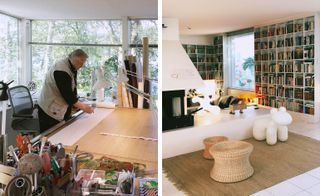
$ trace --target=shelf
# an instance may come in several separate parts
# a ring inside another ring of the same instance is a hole
[[[223,44],[222,46],[223,41],[223,37],[221,36],[216,36],[214,37],[213,38],[213,44],[211,45],[190,45],[184,44],[183,46],[187,53],[189,57],[197,69],[203,80],[211,79],[214,79],[218,81],[223,81]]]
[[[262,92],[263,97],[259,98],[259,104],[275,107],[284,106],[289,110],[304,113],[313,114],[314,110],[312,105],[305,105],[305,103],[314,103],[314,74],[315,48],[314,17],[308,17],[295,20],[291,20],[286,22],[259,27],[254,29],[255,68],[260,70],[255,71],[256,85],[256,93]]]

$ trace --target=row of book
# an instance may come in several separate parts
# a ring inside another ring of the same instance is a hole
[[[304,111],[305,109],[304,113],[308,114],[312,114],[313,116],[314,112],[314,105],[312,104],[307,103],[306,105],[305,103]]]
[[[197,63],[202,63],[206,62],[211,63],[216,63],[221,62],[223,61],[223,57],[222,53],[221,55],[203,55],[189,54],[189,57],[192,62]]]
[[[190,58],[193,62],[222,62],[223,57],[222,53],[221,55],[209,55],[211,56],[207,55],[208,56],[202,55],[198,55],[196,59],[195,59],[194,55],[191,55]],[[195,60],[197,61],[194,61]]]
[[[308,46],[310,47],[304,47],[304,56],[305,60],[307,58],[314,58],[314,47],[312,46]]]
[[[295,86],[303,86],[304,80],[303,75],[299,74],[301,75],[296,75],[295,78]]]
[[[275,50],[266,52],[259,53],[261,52],[255,52],[255,60],[258,61],[275,61],[276,59],[279,61],[285,60],[302,59],[313,59],[314,57],[314,48],[313,46],[309,46],[307,47],[296,47],[293,49],[288,49],[284,51],[282,50],[280,50],[276,52]]]
[[[258,83],[269,84],[274,85],[272,84],[279,85],[293,86],[297,86],[304,87],[302,86],[310,87],[314,87],[314,74],[309,74],[305,76],[305,77],[301,74],[295,76],[292,74],[285,74],[287,75],[281,74],[265,74],[261,75],[256,75],[255,78],[256,79],[255,82]]]
[[[293,58],[293,52],[292,50],[290,51],[284,51],[286,52],[282,51],[279,51],[277,55],[277,60],[292,60]]]
[[[219,45],[223,44],[223,36],[217,36],[213,38],[213,44],[215,45]]]
[[[310,35],[304,35],[306,36],[299,35],[294,38],[292,37],[282,38],[278,38],[277,41],[274,39],[273,40],[255,41],[255,50],[259,50],[272,49],[279,48],[296,46],[309,45],[313,45],[314,43],[314,35],[312,34],[308,34]]]
[[[201,63],[203,64],[198,64],[196,67],[198,71],[222,71],[223,69],[223,65],[221,64],[207,64]]]
[[[286,74],[286,77],[284,78],[285,80],[285,85],[292,86],[294,86],[294,78],[293,74]]]
[[[301,19],[293,21],[289,21],[289,22],[276,25],[271,25],[273,26],[259,28],[255,29],[255,34],[254,32],[255,38],[259,38],[270,37],[277,35],[281,35],[300,32],[305,31],[313,31],[314,29],[314,18],[312,17],[313,18],[308,18],[304,21]]]
[[[306,89],[298,88],[292,89],[294,88],[280,88],[280,89],[272,87],[266,88],[268,87],[262,87],[262,95],[274,97],[279,97],[293,99],[297,99],[309,101],[314,101],[314,92],[312,91],[307,91]]]
[[[314,87],[314,75],[313,74],[311,75],[306,75],[305,78],[305,86],[310,87]]]
[[[199,45],[186,45],[184,44],[183,46],[185,50],[188,54],[197,54],[195,53],[202,54],[211,54],[222,53],[223,51],[223,46],[221,45],[215,46]]]
[[[189,56],[190,60],[194,63],[197,63],[198,59],[196,54],[189,54]]]
[[[199,71],[199,73],[202,79],[205,80],[209,80],[213,79],[218,80],[223,80],[223,73],[220,71],[215,71],[209,72],[203,71]]]
[[[261,76],[259,75],[255,75],[255,82],[257,83],[261,83]]]
[[[209,71],[216,71],[223,70],[223,64],[222,63],[218,63],[216,64],[207,64],[206,66],[206,70]]]
[[[276,108],[281,107],[281,106],[286,107],[287,110],[299,112],[304,113],[304,107],[303,102],[295,101],[288,99],[289,100],[277,99],[273,97],[264,98],[260,99],[259,100],[259,104],[260,104]]]
[[[303,99],[303,93],[305,92],[307,96],[312,95],[313,95],[314,90],[315,89],[306,87],[306,88],[291,87],[285,86],[266,85],[256,85],[256,93],[264,95],[270,95],[280,97],[294,98],[299,99]]]
[[[206,49],[205,53],[208,54],[218,54],[223,53],[223,46],[221,45],[217,46],[213,46],[212,48],[206,48]],[[200,53],[199,51],[198,53]]]
[[[314,73],[314,65],[313,61],[314,60],[310,61],[297,60],[293,62],[291,61],[285,61],[284,63],[280,62],[276,63],[272,62],[270,64],[266,63],[261,63],[263,64],[257,63],[255,65],[255,71],[258,72],[266,72],[273,73],[290,72],[309,73]]]
[[[305,21],[305,31],[313,31],[314,29],[314,18],[309,18],[309,20]]]
[[[314,88],[305,88],[304,91],[304,100],[313,101],[314,101]]]
[[[309,102],[302,103],[304,102],[302,101],[290,99],[284,99],[271,97],[267,97],[265,98],[259,98],[258,103],[259,101],[259,104],[268,106],[276,108],[281,107],[281,106],[286,107],[287,110],[303,113],[310,114],[314,114],[314,104]]]

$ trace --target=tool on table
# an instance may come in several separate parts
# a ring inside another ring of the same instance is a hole
[[[61,143],[59,143],[58,145],[57,143],[57,147],[56,158],[59,159],[66,157],[65,156],[65,149]]]
[[[24,155],[19,161],[18,164],[18,168],[21,174],[33,174],[39,172],[42,168],[42,161],[40,157],[36,154],[32,153]]]
[[[44,152],[44,154],[43,152],[41,156],[42,160],[42,164],[43,162],[42,167],[45,174],[50,174],[51,166],[50,157],[48,152]]]
[[[80,162],[82,162],[89,161],[93,159],[93,154],[85,152],[81,153],[80,153],[75,157],[77,157],[77,161]]]
[[[30,142],[28,145],[28,153],[31,153],[32,151],[32,146]]]
[[[69,172],[70,170],[71,165],[69,155],[65,155],[65,157],[60,160],[60,166],[62,170],[63,174]]]
[[[29,178],[25,176],[16,176],[11,180],[7,186],[5,191],[5,195],[10,196],[18,196],[16,195],[23,196],[30,196],[32,191],[32,184]]]
[[[42,187],[39,187],[35,190],[32,192],[32,196],[45,196],[46,195],[45,190],[45,188],[41,186]]]
[[[72,169],[70,178],[73,179],[75,179],[77,175],[77,157],[76,153],[78,148],[78,145],[76,145],[76,146],[73,153],[72,154],[72,158],[71,156],[72,162]]]
[[[28,153],[28,144],[30,143],[30,139],[28,135],[26,135],[18,134],[16,137],[16,145],[18,148],[20,152],[19,155],[21,158],[23,155]]]
[[[37,190],[38,186],[37,181],[37,174],[42,168],[42,160],[38,154],[30,153],[28,154],[26,154],[22,157],[21,158],[18,163],[18,168],[20,172],[20,174],[24,175],[28,175],[32,176],[33,174],[34,184],[34,190]]]
[[[43,152],[43,149],[47,140],[47,137],[42,137],[41,141],[41,145],[39,153],[40,158]]]
[[[16,153],[15,152],[15,151],[12,145],[11,145],[8,147],[10,152],[11,152],[13,157],[17,164],[19,161],[19,159]]]

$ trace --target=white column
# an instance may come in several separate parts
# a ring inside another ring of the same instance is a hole
[[[7,100],[1,101],[2,103],[2,116],[1,131],[1,135],[3,135],[3,137],[6,133],[6,117],[7,111],[6,113],[7,109]]]
[[[227,37],[226,35],[222,35],[223,37],[223,89],[226,93],[227,92],[227,88],[229,87],[231,82],[229,81],[231,80],[230,78],[231,74],[230,69],[230,62],[228,58],[230,57],[229,50],[228,52],[228,47],[230,47],[228,42]]]
[[[130,53],[129,48],[129,26],[128,17],[126,16],[124,17],[122,17],[122,46],[123,54],[124,56],[129,54]]]
[[[20,48],[21,68],[21,77],[20,84],[28,85],[27,84],[30,80],[31,82],[32,77],[32,73],[31,56],[31,47],[29,44],[29,43],[31,40],[31,24],[30,20],[22,19],[21,18],[20,27]]]
[[[314,25],[315,26],[314,33],[314,39],[315,37],[314,44],[314,51],[315,55],[314,62],[314,88],[314,108],[314,122],[315,122],[319,121],[320,117],[320,110],[319,112],[320,106],[320,88],[319,90],[320,84],[320,12],[319,12],[315,14],[315,18]]]

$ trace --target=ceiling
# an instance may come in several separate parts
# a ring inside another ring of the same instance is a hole
[[[320,10],[320,0],[199,0],[195,1],[189,0],[190,1],[182,0],[162,0],[163,17],[178,18],[180,22],[180,34],[191,35],[212,34],[232,31],[274,22],[280,19],[289,19],[312,14]]]
[[[158,18],[158,0],[0,0],[0,11],[11,15],[29,19],[118,19],[124,16],[139,18]]]

